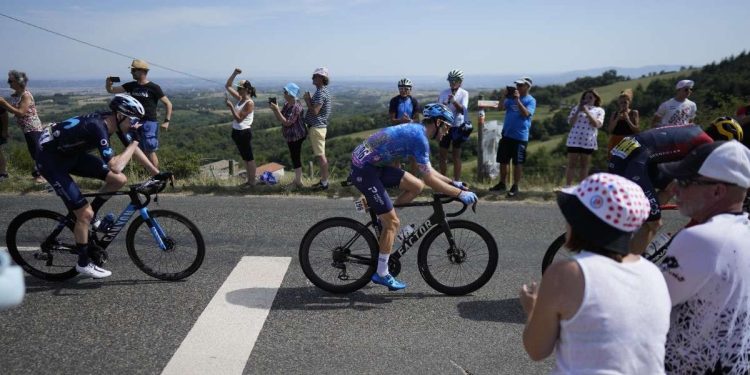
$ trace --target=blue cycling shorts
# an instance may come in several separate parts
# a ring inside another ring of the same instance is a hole
[[[78,186],[72,178],[71,174],[83,177],[93,178],[101,180],[105,180],[107,175],[110,171],[108,166],[104,161],[93,155],[88,153],[80,153],[72,155],[64,155],[53,150],[40,150],[36,156],[37,167],[40,173],[54,189],[57,195],[61,198],[68,209],[72,211],[85,206],[88,202],[82,194]]]
[[[351,170],[351,177],[353,185],[364,194],[368,204],[378,216],[389,212],[394,209],[386,188],[398,187],[405,172],[399,168],[388,166],[384,166],[380,167],[367,164],[363,167],[359,167],[352,164]]]

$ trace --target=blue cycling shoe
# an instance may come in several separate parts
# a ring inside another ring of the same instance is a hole
[[[377,272],[372,275],[371,280],[374,283],[382,285],[388,287],[389,290],[392,291],[400,290],[406,288],[406,284],[394,278],[393,276],[389,274],[385,276],[380,276]]]

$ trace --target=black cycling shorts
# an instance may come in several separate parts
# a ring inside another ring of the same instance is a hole
[[[87,204],[87,200],[83,196],[78,186],[72,178],[71,174],[83,177],[94,178],[104,181],[107,175],[110,171],[108,165],[101,159],[91,154],[83,152],[72,155],[65,155],[53,150],[46,151],[41,149],[36,155],[36,161],[38,170],[53,188],[58,196],[62,199],[67,208],[72,211],[83,207]]]

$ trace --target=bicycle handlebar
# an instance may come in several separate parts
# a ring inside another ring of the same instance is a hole
[[[461,209],[453,213],[446,213],[446,217],[453,217],[460,216],[464,212],[465,212],[468,207],[468,205],[459,200],[457,197],[450,196],[442,193],[433,193],[434,199],[439,200],[441,204],[445,205],[446,204],[455,201],[459,202],[463,205]],[[476,206],[478,202],[474,202],[471,207],[473,212],[476,213]]]
[[[165,189],[168,183],[174,188],[174,180],[172,172],[162,172],[158,174],[153,176],[147,180],[139,184],[131,185],[131,188],[141,194],[148,196],[155,194],[157,194]]]

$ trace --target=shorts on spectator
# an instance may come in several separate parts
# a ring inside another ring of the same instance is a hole
[[[509,164],[512,159],[514,165],[520,165],[524,164],[526,156],[527,141],[521,141],[505,137],[500,139],[496,160],[499,164]]]
[[[158,150],[159,146],[159,142],[158,138],[159,134],[159,124],[155,121],[145,121],[142,126],[138,129],[140,138],[139,147],[143,152],[148,153],[154,152]]]
[[[579,147],[567,147],[567,153],[570,154],[578,154],[591,155],[595,151],[594,149],[590,149]]]
[[[449,149],[451,145],[455,149],[460,148],[465,141],[465,139],[459,137],[458,139],[453,139],[455,138],[452,133],[459,131],[459,128],[455,127],[449,129],[451,130],[441,139],[439,143],[439,147],[445,149]]]
[[[327,128],[321,127],[313,127],[309,129],[309,135],[311,144],[313,151],[314,156],[325,156],[325,143]]]

